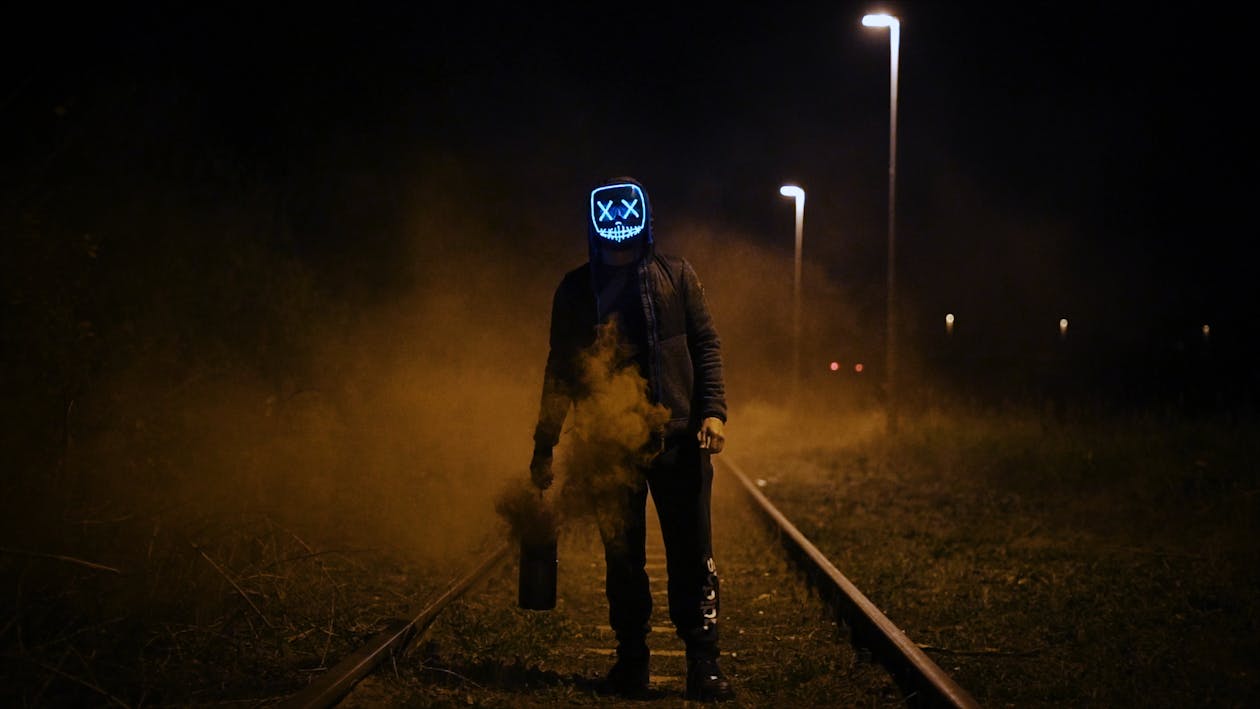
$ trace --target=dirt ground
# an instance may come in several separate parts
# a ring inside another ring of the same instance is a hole
[[[516,607],[516,567],[514,559],[439,618],[411,657],[361,683],[343,706],[364,707],[380,705],[522,707],[536,706],[645,704],[594,696],[593,685],[613,663],[614,640],[607,626],[602,553],[593,525],[577,521],[561,531],[558,607],[550,612],[524,611]],[[722,665],[737,690],[736,707],[818,706],[880,707],[901,705],[901,694],[883,669],[856,655],[828,612],[788,566],[776,540],[747,505],[734,479],[719,472],[714,485],[714,549],[722,584]],[[664,590],[663,550],[653,516],[649,526],[649,568],[655,605],[649,644],[653,652],[651,705],[681,706],[685,675],[683,646],[669,625]]]
[[[1036,416],[930,412],[908,418],[898,435],[886,435],[877,412],[792,419],[781,413],[743,409],[733,417],[726,457],[766,484],[763,489],[866,595],[985,707],[1085,706],[1260,706],[1260,437],[1251,423],[1147,420],[1048,423]],[[96,508],[58,513],[59,548],[76,550],[75,557],[7,551],[0,559],[4,608],[1,704],[16,706],[181,705],[273,706],[436,590],[454,571],[399,549],[315,537],[268,514],[147,516]],[[593,684],[611,666],[613,639],[606,626],[601,549],[591,523],[573,522],[562,531],[559,604],[551,613],[517,609],[515,563],[506,563],[441,617],[408,655],[386,664],[351,694],[347,706],[534,706],[619,704],[593,695]],[[720,466],[714,488],[715,555],[723,582],[723,665],[738,691],[737,706],[897,706],[904,700],[885,672],[854,652],[828,612],[788,566],[779,545]],[[668,624],[658,532],[649,570],[658,603],[652,624],[654,704],[682,704],[683,649]]]

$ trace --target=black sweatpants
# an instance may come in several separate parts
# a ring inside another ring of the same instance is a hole
[[[609,620],[618,640],[618,655],[632,658],[647,653],[646,640],[653,605],[645,565],[646,499],[650,490],[658,513],[667,560],[669,615],[691,658],[716,658],[718,654],[718,578],[712,556],[710,511],[713,470],[708,450],[700,450],[698,441],[691,435],[668,438],[662,451],[644,471],[640,483],[609,503],[617,508],[599,517],[613,521],[600,523],[606,562],[606,592],[609,604]]]

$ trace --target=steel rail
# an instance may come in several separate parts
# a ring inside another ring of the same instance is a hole
[[[806,571],[807,576],[850,629],[853,645],[867,648],[889,671],[906,694],[906,703],[912,706],[949,707],[972,709],[980,706],[971,695],[951,678],[889,619],[849,580],[828,559],[783,513],[778,510],[728,455],[713,458],[736,477],[759,509],[783,534],[783,543]]]
[[[287,709],[323,709],[334,706],[344,698],[357,682],[372,671],[393,652],[409,643],[413,634],[428,627],[445,607],[458,598],[485,576],[506,556],[512,547],[505,543],[486,555],[477,566],[456,580],[438,597],[429,603],[411,619],[395,619],[389,622],[384,630],[374,636],[362,647],[349,655],[305,688],[286,700],[281,706]]]

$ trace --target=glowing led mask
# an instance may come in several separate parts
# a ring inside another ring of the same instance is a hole
[[[631,183],[604,185],[591,192],[590,218],[596,232],[600,237],[615,242],[622,242],[642,233],[648,219],[646,200],[640,187]]]

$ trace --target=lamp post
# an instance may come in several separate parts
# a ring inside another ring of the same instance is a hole
[[[871,14],[863,17],[862,24],[867,27],[888,28],[890,44],[890,109],[888,186],[887,285],[886,380],[888,427],[890,434],[897,431],[897,398],[896,383],[897,343],[896,339],[897,315],[895,281],[895,178],[899,48],[900,40],[900,22],[895,16],[884,14]]]
[[[795,246],[793,296],[793,326],[792,347],[793,369],[791,395],[793,406],[797,403],[800,380],[801,301],[802,248],[803,221],[805,194],[804,189],[794,185],[785,185],[780,188],[780,195],[795,198]]]

